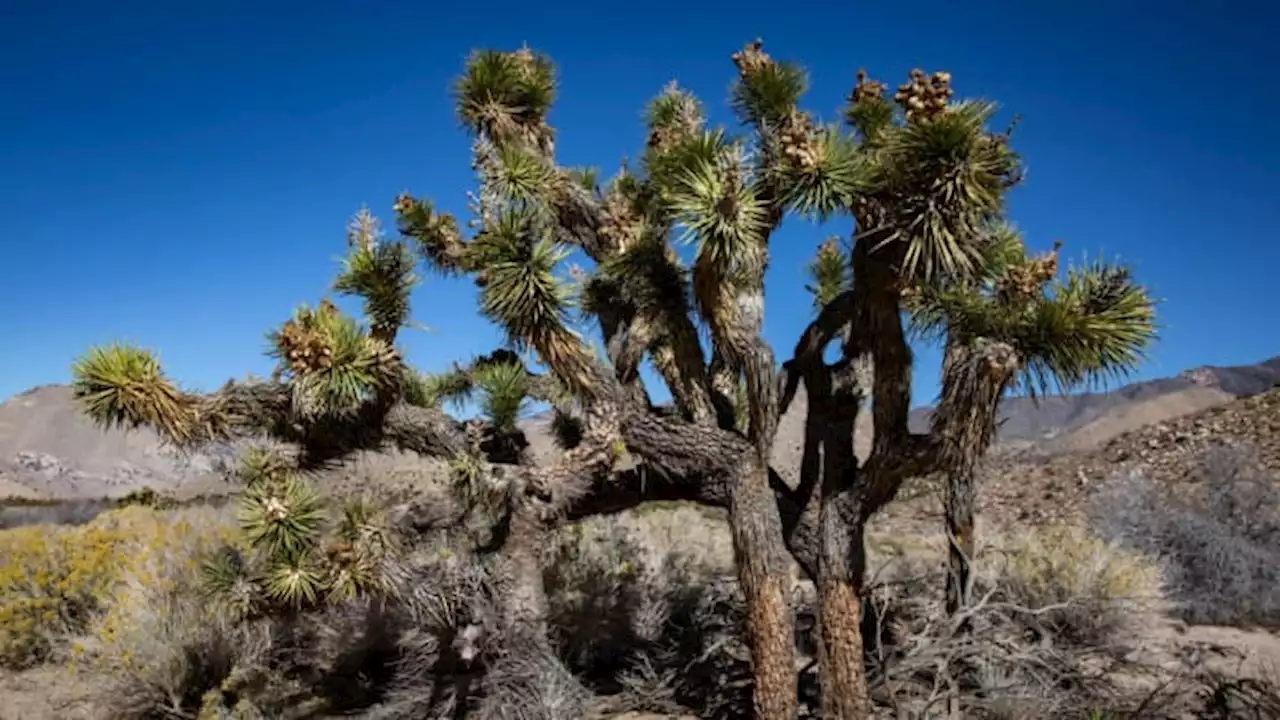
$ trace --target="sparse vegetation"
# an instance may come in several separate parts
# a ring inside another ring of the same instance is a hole
[[[200,541],[208,541],[214,528],[179,517],[169,519],[147,508],[131,507],[104,513],[87,524],[71,527],[38,523],[0,532],[0,656],[0,660],[8,667],[23,667],[46,660],[67,657],[73,639],[87,631],[100,614],[109,610],[127,577],[133,577],[140,568],[152,562],[155,555],[172,553],[184,563],[194,564]]]
[[[1139,472],[1113,479],[1094,500],[1092,514],[1100,533],[1158,558],[1167,568],[1171,592],[1178,614],[1189,622],[1246,626],[1255,624],[1276,627],[1280,622],[1280,492],[1280,485],[1258,465],[1247,447],[1223,446],[1208,450],[1187,473],[1192,483],[1190,492],[1172,492],[1149,481]]]

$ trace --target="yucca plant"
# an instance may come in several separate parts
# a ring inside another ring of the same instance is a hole
[[[610,180],[558,164],[549,116],[557,88],[554,64],[529,48],[474,52],[454,89],[457,114],[471,138],[478,187],[469,196],[472,217],[465,223],[405,191],[392,203],[400,240],[382,239],[368,213],[356,217],[336,290],[363,297],[367,326],[326,303],[302,310],[269,337],[280,366],[272,380],[231,382],[214,393],[188,393],[165,379],[151,354],[118,345],[90,352],[74,369],[84,411],[103,425],[150,426],[182,446],[264,433],[298,447],[296,466],[308,467],[386,445],[448,460],[468,484],[501,494],[500,567],[512,575],[505,620],[514,635],[550,656],[540,548],[557,522],[657,500],[698,502],[728,508],[752,651],[755,714],[765,719],[796,717],[797,699],[788,553],[818,585],[822,717],[863,718],[871,713],[860,634],[865,522],[891,501],[906,478],[945,471],[958,483],[986,449],[999,399],[1010,387],[1070,386],[1130,369],[1153,334],[1151,300],[1118,266],[1085,266],[1058,280],[1003,227],[1006,194],[1022,177],[1008,131],[991,130],[993,103],[953,99],[950,74],[915,71],[895,93],[860,72],[839,125],[826,124],[801,106],[808,80],[802,66],[772,59],[757,40],[731,55],[737,74],[729,94],[738,127],[709,127],[700,100],[673,82],[648,103],[642,150]],[[417,278],[407,258],[411,249],[430,271],[474,279],[480,311],[503,331],[509,350],[436,376],[406,368],[394,346]],[[285,480],[245,492],[256,513],[247,527],[281,562],[232,581],[230,554],[209,571],[227,588],[260,588],[276,601],[310,602],[333,587],[360,588],[369,556],[339,574],[327,572],[305,516],[306,494],[284,497]],[[763,337],[764,279],[772,233],[787,216],[853,218],[855,229],[848,243],[822,242],[812,268],[816,316],[780,367]],[[929,434],[912,434],[907,426],[913,361],[904,314],[948,347],[940,406]],[[519,438],[516,420],[526,399],[551,401],[565,451],[552,465],[536,467],[508,444],[477,444],[476,437]],[[780,416],[803,383],[808,398],[806,450],[795,488],[771,483],[770,453]],[[440,411],[442,401],[478,400],[489,420],[478,434]],[[853,452],[853,430],[867,398],[874,426],[872,454],[861,463]],[[671,406],[655,406],[637,369],[648,358],[673,397]],[[526,351],[547,371],[535,377],[517,359]],[[591,269],[565,267],[575,252],[584,255]],[[336,537],[363,537],[354,518]],[[598,344],[582,336],[586,325],[599,331]]]
[[[242,534],[237,544],[225,546],[202,561],[203,589],[235,617],[245,619],[266,614],[292,613],[312,609],[325,602],[340,602],[356,598],[390,598],[402,591],[403,542],[381,509],[359,499],[334,507],[278,453],[255,448],[245,454],[237,474],[245,482],[236,517]]]

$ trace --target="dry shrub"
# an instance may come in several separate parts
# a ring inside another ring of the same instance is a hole
[[[145,717],[198,704],[202,694],[227,676],[238,655],[254,645],[234,636],[231,625],[198,592],[198,563],[202,555],[234,537],[234,525],[227,511],[199,506],[165,513],[138,506],[104,514],[94,523],[130,532],[130,544],[112,587],[113,598],[73,642],[74,661],[104,674],[111,680],[101,699],[120,717]]]
[[[1059,524],[1006,537],[990,552],[982,567],[988,587],[997,588],[1001,600],[1028,608],[1054,608],[1033,616],[1038,629],[1052,636],[1056,642],[1099,647],[1108,647],[1129,642],[1137,637],[1165,607],[1162,568],[1147,556],[1093,536],[1077,525]]]
[[[1199,679],[1200,687],[1195,694],[1201,707],[1196,708],[1196,717],[1206,720],[1270,720],[1280,716],[1280,683],[1273,679],[1236,677],[1220,673],[1208,673]]]
[[[1189,470],[1190,491],[1178,496],[1136,471],[1111,480],[1093,499],[1090,509],[1093,524],[1101,534],[1159,559],[1167,569],[1171,594],[1178,616],[1191,623],[1245,626],[1255,624],[1280,626],[1280,485],[1256,466],[1249,448],[1224,446],[1208,450],[1195,468]]]
[[[75,663],[103,675],[107,682],[97,702],[115,718],[199,717],[203,720],[216,718],[281,717],[283,713],[328,712],[340,713],[377,703],[390,683],[403,624],[400,615],[381,602],[361,599],[323,605],[301,612],[248,618],[230,613],[224,603],[214,602],[204,590],[201,564],[213,551],[241,540],[233,509],[201,506],[163,512],[137,507],[107,513],[93,525],[128,533],[127,561],[121,564],[110,586],[114,601],[102,605],[72,646]]]
[[[1119,672],[1134,673],[1145,671],[1128,665],[1117,650],[1146,624],[1149,613],[1160,605],[1158,568],[1137,554],[1097,540],[1078,527],[1056,526],[1008,536],[992,536],[979,555],[972,604],[957,616],[947,616],[942,591],[945,584],[945,544],[938,538],[871,537],[873,568],[878,567],[864,605],[873,695],[883,715],[904,718],[943,717],[956,702],[965,718],[1081,718],[1092,708],[1131,709],[1142,703],[1141,694],[1118,683]]]
[[[396,656],[382,702],[371,713],[370,718],[405,720],[427,717],[453,717],[465,711],[471,699],[481,693],[485,660],[501,652],[504,640],[496,598],[501,591],[480,559],[443,533],[424,540],[409,559],[410,574],[409,591],[401,600],[404,621],[396,642]]]
[[[620,711],[673,713],[682,707],[696,710],[700,717],[731,718],[750,712],[750,660],[744,632],[743,597],[732,575],[732,544],[724,518],[691,506],[657,505],[614,516],[593,518],[564,529],[557,538],[546,577],[553,612],[552,629],[559,652],[593,691],[608,696],[601,706]]]
[[[552,608],[551,623],[559,650],[575,671],[606,680],[634,662],[636,651],[659,641],[676,603],[684,602],[690,588],[726,569],[725,528],[694,508],[648,509],[641,512],[593,518],[565,527],[556,537],[545,577]]]
[[[584,707],[592,695],[559,659],[535,648],[509,648],[489,667],[484,681],[485,693],[474,716],[486,720],[578,720],[584,716]]]

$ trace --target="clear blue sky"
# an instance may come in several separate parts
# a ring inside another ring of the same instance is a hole
[[[468,141],[456,124],[447,91],[470,48],[531,46],[550,53],[561,67],[562,97],[554,111],[561,162],[613,168],[643,143],[640,107],[672,77],[699,94],[721,118],[733,67],[727,57],[745,41],[761,35],[773,56],[800,59],[812,69],[808,108],[833,116],[860,65],[895,85],[912,66],[953,71],[958,94],[993,98],[1024,117],[1015,141],[1030,166],[1026,185],[1013,196],[1012,215],[1036,247],[1063,238],[1072,257],[1102,252],[1129,260],[1162,301],[1163,338],[1141,377],[1171,374],[1191,365],[1253,362],[1280,353],[1276,268],[1280,266],[1280,155],[1275,128],[1280,106],[1274,33],[1280,9],[1262,0],[1209,1],[814,3],[699,2],[611,4],[372,2],[139,3],[8,0],[0,11],[0,243],[0,398],[39,383],[66,381],[70,361],[90,344],[124,338],[155,349],[173,377],[203,388],[249,371],[267,373],[263,332],[324,293],[344,246],[343,223],[364,202],[390,223],[392,197],[405,187],[460,212],[470,180]],[[429,370],[494,347],[499,335],[476,315],[471,283],[429,278],[415,296],[415,314],[432,332],[407,332],[405,344],[414,363]],[[811,313],[801,274],[823,230],[791,220],[774,239],[766,333],[784,355]],[[922,349],[916,401],[928,402],[935,391],[937,353]]]

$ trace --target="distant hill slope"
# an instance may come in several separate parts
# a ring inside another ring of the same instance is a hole
[[[1150,424],[1110,438],[1085,451],[1047,456],[1033,449],[992,458],[984,474],[983,494],[984,514],[998,521],[1043,522],[1074,513],[1091,493],[1127,471],[1138,470],[1152,480],[1174,488],[1191,479],[1197,458],[1214,446],[1231,445],[1248,447],[1257,463],[1280,478],[1280,386],[1261,393],[1237,399],[1173,419]]]
[[[1009,398],[1002,404],[1001,441],[1040,441],[1052,439],[1085,427],[1122,407],[1143,404],[1148,422],[1155,422],[1212,405],[1214,400],[1223,402],[1264,392],[1280,381],[1280,355],[1257,364],[1240,366],[1205,366],[1185,371],[1174,377],[1162,378],[1129,384],[1106,393],[1086,393],[1045,398],[1038,403],[1024,397]],[[1168,408],[1151,402],[1164,401]]]
[[[96,497],[121,495],[139,487],[149,486],[159,490],[178,491],[221,481],[218,453],[197,453],[185,458],[164,446],[154,432],[144,429],[134,432],[102,431],[81,415],[67,386],[47,385],[30,389],[0,404],[0,494],[30,497]]]
[[[47,385],[31,389],[0,404],[0,497],[16,496],[61,498],[115,496],[143,486],[178,493],[206,491],[221,486],[221,463],[231,455],[229,449],[215,450],[183,457],[164,447],[152,431],[102,431],[80,415],[67,386]],[[1221,405],[1239,397],[1261,393],[1280,381],[1279,357],[1254,365],[1231,367],[1201,367],[1172,377],[1127,385],[1110,392],[1050,397],[1036,403],[1026,398],[1010,398],[1003,404],[1000,441],[1010,452],[1031,447],[1042,453],[1077,452],[1099,446],[1121,433]],[[796,468],[803,439],[804,397],[798,397],[781,423],[774,455],[780,469]],[[544,459],[554,455],[545,417],[534,417],[523,423],[535,452]],[[912,425],[921,430],[927,426],[930,408],[919,408],[912,412]],[[862,453],[870,444],[869,418],[865,418],[856,440]]]

